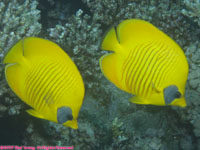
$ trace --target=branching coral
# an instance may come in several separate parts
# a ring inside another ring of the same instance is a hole
[[[16,42],[20,39],[24,37],[33,36],[37,35],[40,31],[41,30],[41,26],[39,22],[38,22],[40,18],[40,11],[36,9],[38,3],[36,0],[30,1],[32,0],[21,1],[23,0],[11,0],[13,1],[2,0],[0,3],[0,49],[0,53],[5,52]]]
[[[186,16],[187,16],[192,20],[198,24],[200,27],[200,1],[198,0],[184,0],[184,3],[186,8],[184,9],[182,9],[182,13]]]
[[[7,119],[8,122],[10,120],[6,118],[9,115],[16,115],[20,114],[20,111],[22,102],[21,102],[14,96],[13,95],[7,84],[5,83],[5,79],[3,73],[4,67],[2,64],[2,60],[7,51],[11,48],[11,46],[17,42],[19,40],[25,37],[31,36],[35,36],[39,34],[41,30],[41,25],[39,22],[40,16],[40,12],[37,8],[38,4],[38,0],[1,0],[0,3],[0,86],[1,84],[0,91],[0,98],[1,114],[0,118],[3,119],[1,118]],[[17,122],[16,125],[17,127]]]

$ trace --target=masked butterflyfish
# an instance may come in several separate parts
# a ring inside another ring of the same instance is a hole
[[[111,28],[107,33],[104,38],[101,45],[101,49],[111,51],[111,53],[103,55],[100,59],[100,64],[101,70],[108,80],[115,84],[119,88],[124,91],[130,93],[135,96],[130,99],[131,102],[138,104],[167,105],[173,105],[182,107],[186,107],[186,101],[184,97],[186,83],[189,69],[187,59],[179,45],[168,36],[150,23],[143,20],[133,19],[122,21],[117,27]]]
[[[84,84],[81,76],[76,66],[67,54],[56,44],[50,41],[43,39],[34,37],[30,37],[21,40],[14,45],[8,52],[4,59],[5,69],[5,74],[8,84],[17,96],[27,104],[33,108],[26,111],[29,113],[29,114],[38,118],[44,119],[55,122],[74,129],[78,129],[77,120],[78,114],[82,104],[84,97]]]

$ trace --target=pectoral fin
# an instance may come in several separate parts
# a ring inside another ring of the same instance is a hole
[[[152,83],[152,87],[153,89],[156,93],[160,93],[162,90],[160,88],[156,87],[154,83]]]
[[[144,99],[136,96],[135,96],[130,99],[128,100],[131,102],[137,104],[149,104],[147,100]]]

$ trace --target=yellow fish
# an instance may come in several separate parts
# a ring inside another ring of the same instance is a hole
[[[168,36],[164,33],[151,24],[145,21],[136,19],[130,19],[122,22],[115,28],[111,28],[106,35],[102,43],[101,48],[104,50],[112,51],[113,53],[106,54],[100,58],[100,66],[102,71],[104,75],[120,89],[132,94],[135,95],[130,101],[137,104],[167,105],[174,105],[184,107],[186,106],[186,101],[184,97],[185,87],[189,69],[187,59],[179,45]]]
[[[12,47],[7,54],[4,59],[5,69],[5,73],[6,79],[11,89],[27,104],[33,108],[33,109],[26,110],[29,114],[38,118],[44,119],[58,123],[62,124],[71,128],[76,129],[78,128],[77,121],[78,114],[82,104],[84,96],[84,86],[82,78],[76,66],[67,54],[56,44],[50,41],[43,39],[34,37],[30,37],[21,40]]]

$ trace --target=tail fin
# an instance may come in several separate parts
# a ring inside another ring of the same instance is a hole
[[[119,48],[120,50],[120,44],[118,40],[116,32],[114,27],[110,29],[106,35],[102,43],[101,48],[104,50],[114,51],[116,52]]]
[[[23,55],[23,40],[20,40],[18,43],[11,48],[4,58],[3,63],[6,64],[5,69],[5,76],[8,83],[11,89],[22,99],[24,99],[23,90],[24,86],[24,82],[26,74],[26,72],[22,66],[25,64],[25,59]]]
[[[23,38],[22,40],[18,41],[8,52],[5,56],[3,62],[4,64],[13,63],[20,63],[24,56],[23,55],[23,48],[24,50],[23,46],[24,40]]]

